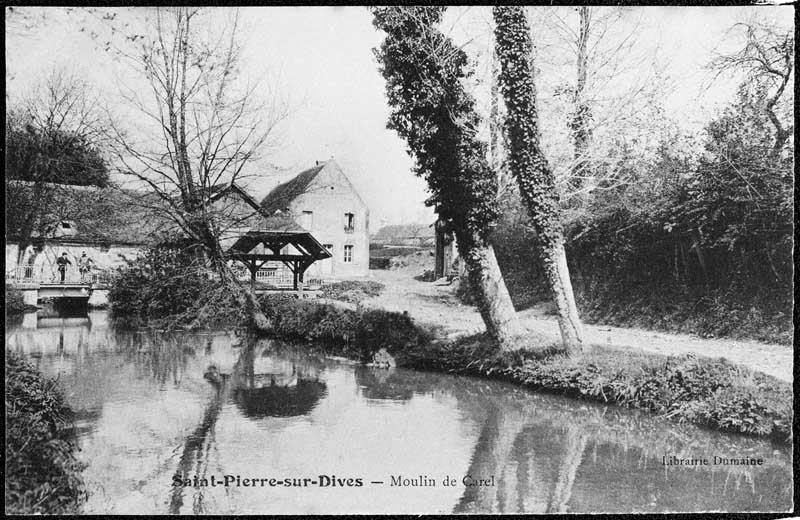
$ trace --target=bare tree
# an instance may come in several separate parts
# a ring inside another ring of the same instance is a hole
[[[672,85],[658,68],[659,45],[650,50],[639,41],[643,23],[641,14],[624,7],[598,7],[582,6],[575,8],[529,8],[528,14],[537,44],[539,60],[549,73],[539,78],[552,77],[555,84],[552,88],[558,116],[566,119],[566,142],[558,141],[562,153],[553,157],[558,181],[562,186],[566,200],[588,193],[601,185],[619,185],[626,182],[610,152],[614,148],[620,135],[640,134],[642,130],[631,123],[640,113],[665,94]]]
[[[793,74],[794,56],[794,28],[783,28],[771,23],[759,21],[749,21],[735,24],[731,29],[731,33],[739,33],[744,39],[744,45],[735,51],[728,53],[720,53],[711,61],[708,68],[717,72],[717,77],[721,74],[744,73],[746,81],[768,90],[764,110],[775,128],[775,139],[771,155],[777,157],[793,133],[793,124],[782,119],[778,106],[787,101],[785,94]],[[789,95],[793,94],[789,88]]]
[[[99,96],[91,85],[73,72],[63,68],[54,68],[28,92],[12,97],[6,116],[5,162],[6,172],[6,235],[18,241],[18,263],[22,262],[35,237],[45,238],[49,229],[61,220],[77,220],[86,207],[71,205],[69,195],[73,185],[107,187],[109,178],[102,136],[104,121],[99,105]]]
[[[134,86],[122,87],[121,94],[138,123],[132,130],[113,123],[109,132],[118,171],[148,188],[156,198],[151,208],[172,221],[181,232],[192,240],[207,262],[224,282],[241,287],[229,268],[220,239],[226,230],[223,225],[229,218],[227,205],[214,203],[219,191],[242,179],[248,166],[268,142],[276,126],[287,114],[287,107],[276,96],[264,103],[259,97],[266,87],[258,82],[249,82],[240,73],[240,46],[238,38],[241,27],[238,11],[226,18],[217,11],[181,7],[153,9],[148,15],[141,32],[112,30],[118,37],[110,48],[121,60],[127,63],[148,88],[147,96]],[[243,288],[238,293],[250,311],[257,327],[266,327],[266,321],[258,309],[253,293]],[[113,25],[113,17],[103,16]]]

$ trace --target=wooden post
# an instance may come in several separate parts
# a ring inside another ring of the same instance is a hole
[[[297,262],[293,262],[294,266],[292,270],[293,272],[293,288],[296,292],[298,289],[298,283],[299,271]]]
[[[302,299],[302,296],[304,284],[304,273],[307,268],[306,262],[298,262],[297,266],[298,278],[299,282],[298,297]]]

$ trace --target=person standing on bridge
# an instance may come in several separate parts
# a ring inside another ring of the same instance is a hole
[[[66,269],[67,264],[72,265],[67,256],[67,252],[64,252],[61,257],[57,258],[57,267],[60,274],[60,283],[64,283],[65,279]]]
[[[86,282],[86,277],[90,272],[91,268],[91,264],[94,264],[93,260],[89,257],[87,255],[85,251],[83,251],[81,256],[78,261],[78,265],[81,277],[81,282]]]

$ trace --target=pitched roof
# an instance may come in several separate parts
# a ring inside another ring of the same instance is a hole
[[[258,210],[259,206],[258,202],[243,188],[233,181],[231,184],[223,186],[216,186],[211,189],[212,193],[209,197],[209,201],[213,202],[221,198],[229,193],[238,193],[252,206],[254,210]]]
[[[240,254],[247,253],[260,243],[271,243],[279,249],[288,244],[293,245],[315,260],[331,257],[330,253],[306,230],[300,226],[290,217],[279,211],[271,216],[262,218],[258,224],[254,226],[244,234],[238,237],[234,243],[228,249],[228,253]]]
[[[303,171],[290,180],[274,188],[261,202],[261,208],[265,213],[270,215],[279,210],[284,210],[297,197],[306,192],[309,185],[328,163],[322,162],[313,167]]]
[[[42,203],[42,196],[47,199],[44,213],[39,215],[38,231],[34,231],[33,236],[37,238],[42,230],[48,239],[94,243],[143,245],[151,242],[158,231],[166,228],[169,224],[162,215],[152,209],[153,203],[152,197],[142,192],[112,188],[99,188],[91,186],[77,186],[46,183],[35,190],[32,182],[6,180],[7,216],[10,211],[27,212],[34,206]],[[69,235],[51,237],[48,231],[62,222],[69,222],[73,227]],[[18,240],[21,230],[16,227],[20,222],[6,223],[7,240]]]

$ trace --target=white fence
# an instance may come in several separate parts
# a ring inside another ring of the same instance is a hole
[[[262,268],[256,272],[256,282],[279,288],[293,288],[294,280],[291,271],[272,268]],[[310,278],[306,276],[303,283],[304,287],[318,287],[323,285],[323,280],[316,278]],[[235,269],[239,280],[249,282],[251,278],[250,272],[244,268]]]

